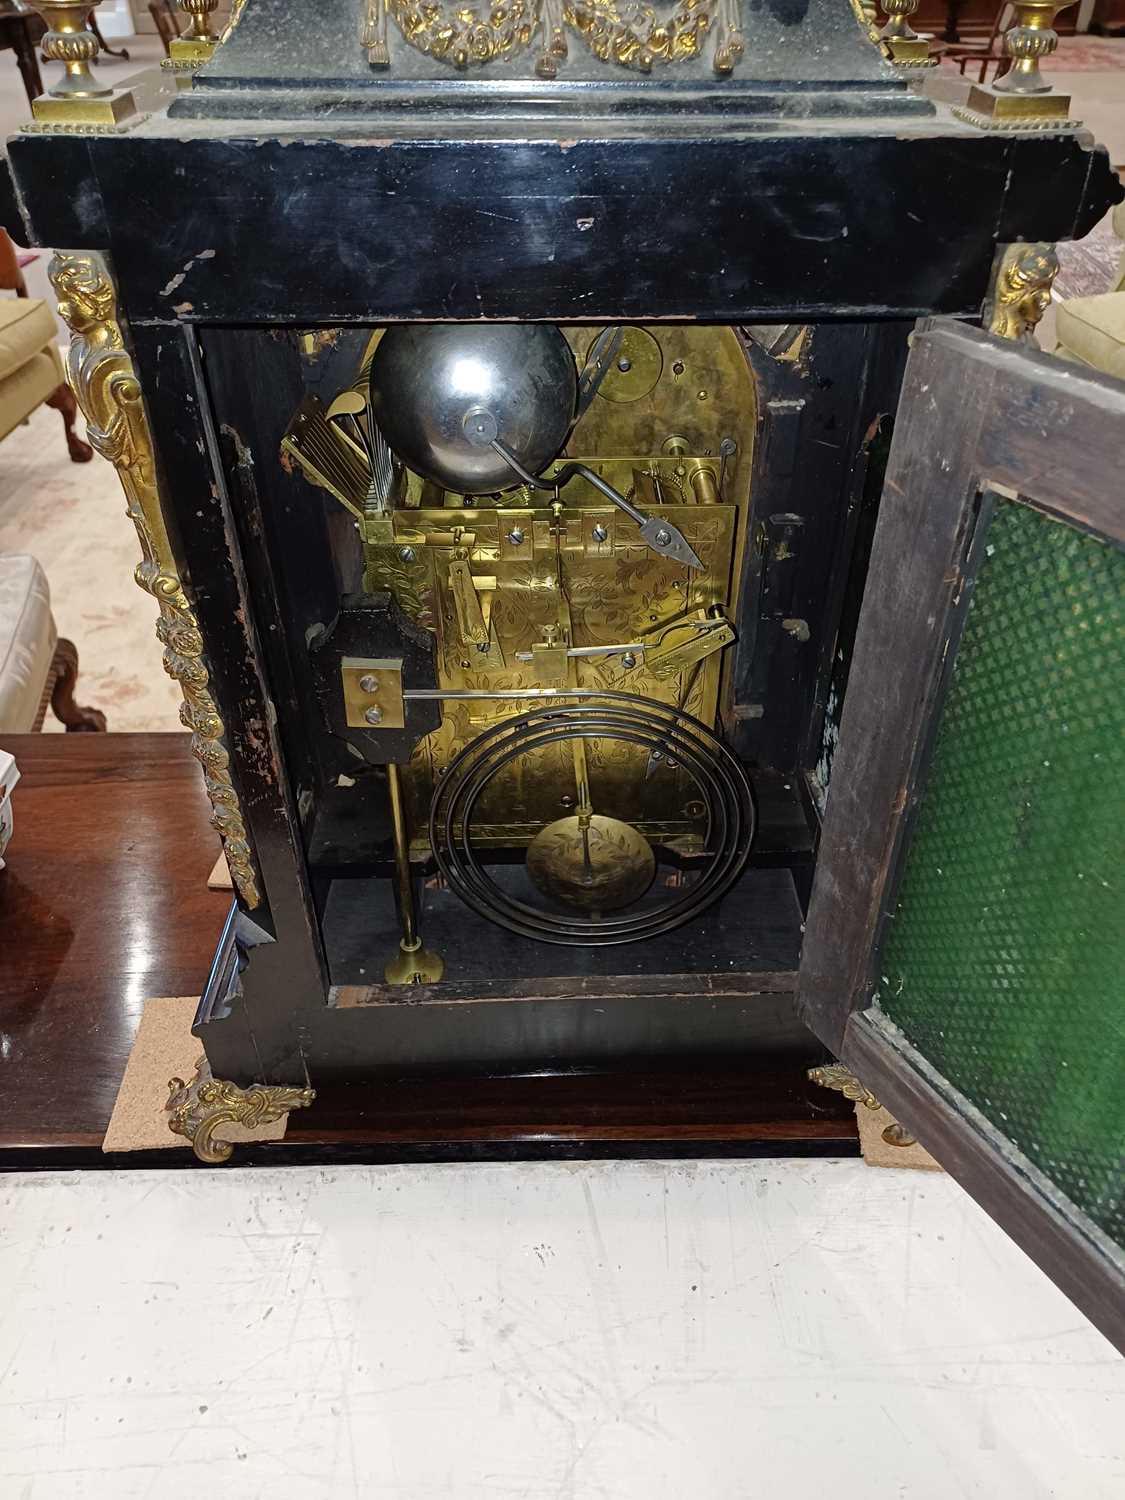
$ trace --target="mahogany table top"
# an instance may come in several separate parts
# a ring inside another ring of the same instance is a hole
[[[202,779],[185,734],[41,734],[3,737],[23,773],[13,797],[15,831],[0,878],[0,1167],[136,1165],[186,1166],[192,1158],[185,1150],[107,1157],[99,1149],[146,997],[201,992],[231,897],[205,886],[218,849]],[[550,1077],[383,1080],[377,1087],[324,1089],[313,1108],[292,1117],[285,1142],[240,1149],[235,1158],[246,1163],[407,1160],[462,1157],[856,1154],[855,1120],[847,1102],[770,1068],[742,1068],[724,1070],[691,1068]]]

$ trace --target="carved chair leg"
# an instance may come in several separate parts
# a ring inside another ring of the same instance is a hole
[[[99,710],[78,705],[74,697],[78,671],[78,655],[76,645],[64,638],[59,638],[52,666],[54,684],[51,695],[51,706],[56,717],[65,725],[67,732],[105,732],[106,718]]]
[[[56,388],[46,399],[45,404],[61,413],[63,418],[69,455],[72,462],[83,463],[90,461],[93,456],[93,448],[79,437],[73,428],[78,416],[77,402],[73,392],[68,385],[64,383]]]

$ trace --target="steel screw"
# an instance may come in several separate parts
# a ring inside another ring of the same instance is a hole
[[[525,534],[521,528],[517,527],[513,527],[507,534],[507,541],[514,546],[519,546],[525,541]]]
[[[635,667],[637,662],[636,654],[629,652],[623,654],[621,660],[622,666],[627,669],[631,669]]]
[[[601,523],[596,523],[592,529],[592,537],[595,542],[600,544],[605,542],[608,537],[608,529]]]
[[[623,356],[617,360],[617,367],[620,372],[627,373],[632,367],[631,361],[627,356]]]
[[[360,678],[359,685],[362,691],[369,694],[374,694],[378,692],[379,688],[379,681],[373,674],[366,674]]]
[[[670,544],[672,540],[671,534],[668,530],[661,528],[655,535],[655,539],[658,544],[662,546],[666,546]]]
[[[402,562],[407,563],[411,563],[415,560],[416,554],[414,548],[405,545],[400,551],[399,555]]]
[[[370,725],[375,726],[379,724],[383,717],[383,712],[379,707],[373,705],[365,710],[364,717],[365,721]]]

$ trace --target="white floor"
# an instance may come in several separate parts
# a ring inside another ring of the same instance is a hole
[[[518,1165],[20,1175],[0,1179],[0,1489],[3,1500],[87,1500],[230,1495],[242,1500],[369,1500],[752,1500],[862,1496],[877,1500],[1118,1500],[1125,1491],[1125,1363],[947,1177],[869,1169],[858,1162]]]

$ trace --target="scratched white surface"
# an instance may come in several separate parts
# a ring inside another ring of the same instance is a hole
[[[883,1500],[1094,1500],[1125,1495],[1125,1363],[947,1177],[870,1170],[857,1162],[510,1165],[18,1175],[0,1178],[0,1497],[39,1500],[230,1495],[242,1500],[369,1500],[601,1500],[814,1500],[847,1495]]]

